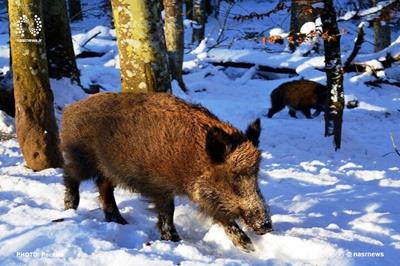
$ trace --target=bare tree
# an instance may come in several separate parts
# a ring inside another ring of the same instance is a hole
[[[182,11],[182,4],[181,0],[164,0],[165,18],[165,33],[166,45],[169,59],[169,63],[171,75],[178,83],[182,90],[186,92],[187,90],[186,86],[183,80],[182,73],[182,69],[184,50],[184,33]]]
[[[192,41],[193,43],[197,43],[201,42],[204,38],[205,34],[205,25],[206,19],[205,0],[193,0],[193,19],[196,23],[197,24],[193,26]]]
[[[191,20],[192,18],[193,20],[193,0],[184,0],[185,4],[185,12],[186,18]]]
[[[127,92],[148,92],[152,91],[163,92],[171,90],[170,77],[163,27],[161,16],[160,1],[154,0],[112,0],[113,15],[117,34],[121,73],[122,91]]]
[[[336,19],[336,12],[332,0],[323,0],[324,8],[322,9],[321,16],[323,32],[325,56],[325,65],[327,80],[327,87],[329,91],[328,96],[325,114],[325,136],[334,136],[334,142],[336,151],[341,147],[341,135],[343,115],[344,101],[343,76],[343,70],[341,61],[340,40],[340,34]]]
[[[65,77],[70,78],[79,84],[79,72],[76,63],[71,34],[68,15],[67,14],[67,9],[65,0],[44,0],[45,30],[46,47],[47,53],[49,73],[49,77],[59,79]]]
[[[381,15],[376,18],[373,20],[374,38],[374,48],[375,52],[377,52],[387,47],[391,44],[391,31],[390,27],[388,23],[390,18],[390,10],[387,8],[385,8],[381,11]],[[372,5],[376,6],[378,2],[377,0],[372,0]]]
[[[45,43],[44,40],[45,35],[41,25],[43,20],[41,0],[22,0],[17,2],[9,1],[10,41],[11,45],[13,80],[16,105],[16,124],[17,138],[28,167],[34,170],[41,170],[47,168],[60,166],[61,159],[58,150],[57,129],[53,106],[53,96],[49,82]],[[27,25],[35,25],[30,27]]]

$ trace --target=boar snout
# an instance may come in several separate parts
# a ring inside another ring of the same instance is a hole
[[[273,231],[271,219],[269,215],[268,211],[265,207],[264,209],[260,209],[247,211],[243,212],[242,216],[246,224],[253,229],[254,232],[258,235],[262,235],[267,233]]]
[[[263,235],[269,232],[271,232],[273,231],[272,226],[272,224],[270,220],[267,220],[265,221],[257,227],[253,227],[254,232],[258,235]]]

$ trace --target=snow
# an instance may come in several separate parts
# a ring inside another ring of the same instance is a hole
[[[399,170],[400,158],[393,151],[390,132],[399,144],[399,87],[387,85],[377,88],[368,87],[364,82],[375,79],[371,73],[344,73],[345,100],[358,99],[359,107],[355,109],[345,109],[344,116],[342,148],[335,153],[331,138],[325,138],[323,115],[313,119],[305,119],[300,113],[298,119],[292,119],[285,110],[268,119],[265,115],[270,105],[270,92],[284,82],[304,78],[326,84],[325,73],[315,69],[325,67],[323,54],[305,57],[298,53],[286,53],[284,45],[271,47],[256,40],[240,39],[242,32],[270,32],[278,28],[288,33],[287,11],[282,11],[266,19],[240,22],[229,20],[230,26],[225,32],[228,39],[218,47],[210,49],[218,33],[217,21],[210,18],[206,28],[208,38],[197,46],[186,48],[184,70],[189,73],[183,76],[190,93],[184,94],[174,80],[172,84],[174,94],[189,102],[200,103],[224,120],[243,130],[255,117],[261,117],[262,129],[260,144],[262,155],[259,177],[260,189],[271,209],[274,232],[259,237],[245,227],[257,250],[249,255],[235,248],[221,227],[199,212],[196,206],[186,198],[177,198],[174,218],[177,230],[183,240],[177,243],[161,241],[156,226],[156,216],[143,196],[117,188],[115,192],[117,204],[128,225],[107,223],[99,206],[97,190],[93,182],[84,182],[80,188],[81,200],[77,211],[63,209],[62,169],[49,169],[35,173],[27,168],[15,137],[14,120],[0,111],[0,132],[12,135],[11,139],[0,139],[0,259],[1,265],[187,265],[397,265],[400,251],[400,183]],[[88,13],[86,21],[72,24],[75,52],[87,50],[105,53],[102,57],[77,59],[83,86],[98,84],[107,91],[120,91],[119,63],[115,35],[103,13]],[[56,117],[59,121],[63,107],[88,96],[81,88],[65,80],[50,80],[55,100]],[[366,42],[355,61],[378,60],[389,52],[393,56],[399,54],[399,38],[394,38],[392,45],[379,53],[371,55],[371,46]],[[273,8],[274,3],[262,1],[242,1],[231,10],[233,14],[243,13],[243,7],[260,13]],[[299,76],[268,74],[269,79],[260,79],[257,75],[257,65],[293,68]],[[4,22],[0,20],[0,69],[9,71],[9,53]],[[342,38],[342,51],[351,51],[358,25],[343,21],[351,34]],[[208,63],[228,61],[250,63],[256,65],[249,69],[238,69],[215,67]],[[386,76],[396,76],[398,66],[394,65],[392,69],[385,69]],[[97,6],[99,1],[83,1],[89,7]],[[186,36],[186,44],[190,43],[190,28]],[[373,39],[371,32],[366,29],[366,38]],[[222,2],[221,13],[226,9],[228,3]],[[95,37],[82,48],[83,44],[98,33]]]
[[[307,22],[303,24],[300,30],[301,33],[304,34],[310,34],[311,32],[315,32],[316,30],[316,24],[313,22]]]
[[[5,112],[0,110],[0,135],[1,133],[8,134],[14,134],[15,132],[14,119],[6,114]]]
[[[287,32],[286,34],[282,28],[274,28],[270,30],[269,33],[270,36],[279,36],[283,37],[287,36]]]

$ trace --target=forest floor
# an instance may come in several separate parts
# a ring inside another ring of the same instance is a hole
[[[157,216],[148,209],[148,203],[139,195],[116,189],[116,199],[122,214],[128,221],[128,225],[106,223],[97,201],[98,193],[92,181],[81,185],[81,202],[77,211],[63,211],[63,198],[62,169],[56,169],[34,172],[26,168],[16,138],[0,141],[0,265],[90,265],[305,265],[398,265],[400,250],[400,157],[393,153],[390,132],[400,146],[400,89],[394,86],[368,87],[364,82],[375,78],[369,73],[345,73],[344,85],[346,100],[359,99],[359,108],[345,110],[344,115],[342,148],[335,152],[331,138],[325,138],[323,114],[314,119],[306,119],[299,113],[297,119],[290,118],[286,109],[270,119],[264,117],[270,105],[269,93],[281,83],[302,78],[326,83],[325,74],[313,68],[324,65],[323,54],[314,54],[303,58],[299,53],[291,54],[284,50],[285,45],[264,44],[257,38],[243,38],[243,36],[254,36],[278,26],[287,31],[290,18],[286,11],[281,11],[263,20],[235,21],[229,16],[225,35],[227,39],[216,48],[209,50],[217,38],[218,24],[216,19],[210,18],[207,27],[208,43],[202,43],[198,48],[187,45],[184,67],[187,74],[183,77],[190,91],[184,95],[174,81],[173,93],[191,102],[201,103],[222,119],[243,130],[255,117],[261,117],[262,127],[261,141],[262,159],[259,180],[260,188],[270,207],[275,231],[262,237],[249,232],[257,250],[249,255],[233,247],[221,228],[199,213],[195,205],[185,198],[176,199],[175,223],[183,241],[176,243],[160,241],[155,225]],[[84,1],[85,19],[72,25],[76,53],[86,50],[106,53],[101,57],[77,59],[84,86],[95,82],[108,91],[120,91],[120,83],[115,31],[109,28],[110,23],[104,12],[96,10],[99,1]],[[254,68],[246,69],[216,67],[206,62],[216,58],[239,60],[244,57],[257,63],[266,57],[266,63],[296,68],[300,76],[281,75],[266,73],[269,79],[261,78]],[[58,119],[64,106],[87,96],[80,88],[63,81],[51,80]],[[8,26],[5,20],[0,20],[0,70],[9,70]],[[264,12],[273,8],[273,4],[262,1],[244,1],[235,5],[230,14],[246,14],[252,11]],[[358,24],[343,21],[340,26],[347,29],[347,34],[342,36],[342,49],[344,58],[351,51]],[[12,119],[0,112],[0,132],[15,133]],[[366,32],[366,41],[360,54],[372,53],[372,31],[368,28]],[[223,21],[228,4],[223,4],[219,21]],[[398,41],[393,46],[400,45],[399,32],[391,38]],[[101,32],[84,46],[80,46],[97,32]],[[187,30],[186,43],[190,42],[190,29]],[[65,218],[60,223],[51,220]]]

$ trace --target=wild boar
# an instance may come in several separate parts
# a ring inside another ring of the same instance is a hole
[[[325,108],[326,101],[328,92],[326,87],[316,82],[307,80],[297,80],[295,81],[287,82],[282,84],[272,91],[271,96],[271,107],[267,115],[270,119],[276,113],[282,110],[286,106],[288,106],[290,116],[296,118],[296,111],[300,110],[306,117],[310,119],[319,115]],[[315,113],[311,116],[310,108],[316,109]]]
[[[225,231],[235,245],[248,252],[254,250],[251,240],[236,223],[237,218],[241,220],[258,234],[264,234],[273,230],[268,208],[259,189],[257,181],[260,159],[260,153],[257,148],[261,129],[259,118],[250,124],[245,133],[222,121],[203,107],[186,103],[168,94],[161,93],[151,94],[140,94],[100,93],[67,107],[63,113],[60,134],[60,145],[64,160],[65,209],[77,209],[79,202],[79,185],[81,181],[91,178],[95,180],[99,190],[99,198],[107,221],[111,221],[123,224],[127,223],[118,210],[113,193],[114,187],[117,186],[140,193],[154,203],[158,216],[158,229],[163,240],[179,241],[180,239],[173,222],[174,204],[174,196],[181,195],[186,196],[197,204],[202,212],[212,217],[214,221],[222,225]]]

